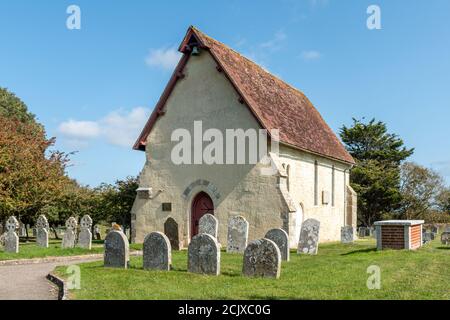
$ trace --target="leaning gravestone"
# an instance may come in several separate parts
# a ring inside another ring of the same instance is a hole
[[[235,216],[230,219],[228,225],[227,248],[227,253],[243,253],[247,246],[248,236],[248,232],[249,224],[245,218],[241,216]]]
[[[61,243],[62,248],[73,248],[75,247],[76,239],[76,231],[78,226],[78,222],[77,221],[74,217],[71,217],[66,220],[65,227],[66,225],[66,230],[63,236],[62,245]]]
[[[91,217],[88,215],[84,215],[80,221],[80,227],[81,229],[78,238],[78,247],[84,248],[90,250],[91,250],[92,246],[92,234],[91,230],[93,222]]]
[[[279,278],[281,266],[281,254],[278,246],[272,240],[266,239],[261,239],[250,242],[244,253],[243,268],[243,276],[256,277]]]
[[[289,248],[290,250],[289,241],[289,237],[286,231],[282,229],[272,229],[267,232],[264,238],[271,240],[277,245],[280,251],[282,261],[289,261],[290,259],[290,253]]]
[[[200,218],[199,223],[199,234],[204,233],[209,234],[215,238],[217,239],[218,235],[218,221],[216,217],[215,217],[211,214],[205,214]]]
[[[188,272],[203,274],[216,275],[220,275],[220,248],[218,243],[215,238],[208,234],[197,234],[191,241],[188,247]]]
[[[346,244],[350,244],[354,242],[354,228],[351,226],[343,226],[345,227],[341,227],[341,243]]]
[[[172,218],[170,217],[165,221],[164,226],[164,232],[165,234],[168,238],[171,244],[171,246],[173,250],[180,250],[179,232],[178,223]]]
[[[19,238],[16,232],[16,231],[19,227],[19,223],[17,219],[13,216],[12,216],[7,220],[6,225],[6,232],[4,248],[5,252],[14,253],[19,253]]]
[[[443,232],[441,235],[441,243],[444,245],[449,245],[450,243],[450,232]]]
[[[46,217],[44,215],[40,215],[37,220],[36,225],[36,242],[38,246],[48,248],[48,240],[49,224]]]
[[[112,230],[107,235],[104,242],[104,250],[105,248],[104,257],[104,266],[112,268],[127,268],[129,260],[129,246],[128,239],[122,231]]]
[[[171,247],[170,242],[167,236],[160,232],[152,232],[145,237],[143,245],[143,268],[145,269],[160,270],[169,271],[171,267]]]
[[[318,220],[313,219],[309,219],[304,221],[302,225],[299,242],[297,253],[300,254],[309,254],[313,255],[317,254],[318,250],[320,223]]]

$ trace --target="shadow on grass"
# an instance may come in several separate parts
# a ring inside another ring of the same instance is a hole
[[[450,246],[439,246],[441,247],[437,247],[437,249],[442,250],[450,250]]]
[[[377,250],[377,248],[365,248],[367,249],[363,249],[351,251],[346,253],[342,253],[341,255],[343,256],[357,254],[363,253],[376,252]]]

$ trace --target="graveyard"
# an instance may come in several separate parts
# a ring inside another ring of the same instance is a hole
[[[196,274],[188,272],[188,251],[184,250],[172,252],[172,271],[161,271],[143,270],[143,257],[131,257],[129,269],[104,268],[103,261],[81,264],[81,289],[69,291],[69,299],[141,299],[150,300],[167,299],[171,300],[186,299],[356,299],[450,299],[448,288],[450,277],[448,270],[450,263],[450,247],[443,245],[436,239],[416,251],[396,250],[377,251],[375,241],[370,238],[364,238],[351,244],[332,243],[320,245],[317,255],[299,255],[294,251],[290,251],[290,262],[282,261],[280,279],[244,277],[242,273],[243,255],[221,252],[220,276]],[[366,269],[372,265],[378,265],[381,269],[381,288],[377,290],[369,290],[366,284],[369,276]],[[63,278],[67,278],[65,267],[58,267],[55,272]]]

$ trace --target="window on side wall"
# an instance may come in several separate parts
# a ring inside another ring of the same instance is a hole
[[[314,163],[314,205],[317,206],[318,206],[319,199],[318,190],[318,164],[317,159]]]

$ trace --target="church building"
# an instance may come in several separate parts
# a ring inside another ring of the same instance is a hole
[[[218,241],[225,247],[227,243],[227,229],[229,218],[238,215],[245,217],[249,224],[249,241],[263,237],[270,228],[283,228],[289,235],[291,248],[297,247],[302,222],[311,217],[320,221],[320,242],[340,241],[342,226],[356,226],[356,195],[349,184],[350,170],[355,162],[340,141],[305,95],[232,49],[206,35],[194,27],[190,27],[179,48],[182,56],[154,110],[133,147],[146,153],[146,161],[139,178],[140,184],[132,211],[132,242],[142,242],[147,234],[154,231],[166,232],[174,248],[185,248],[198,230],[199,219],[206,213],[212,214],[219,220]],[[244,133],[244,151],[234,144],[237,133]],[[262,154],[261,134],[267,132],[267,155]],[[242,151],[246,161],[229,161],[240,157]],[[216,146],[223,144],[223,148],[211,148],[212,143]],[[251,153],[258,152],[257,160]],[[259,137],[258,143],[251,139]],[[230,135],[233,128],[236,136]]]

